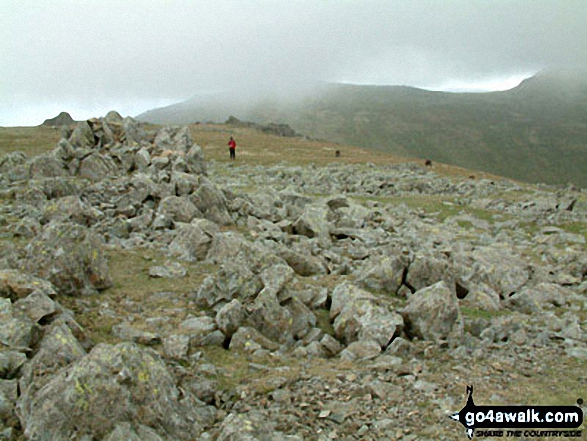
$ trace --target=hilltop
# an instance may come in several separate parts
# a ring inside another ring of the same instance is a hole
[[[59,115],[53,118],[47,119],[42,123],[43,126],[60,127],[64,125],[68,126],[74,124],[75,122],[71,116],[68,112],[60,112]]]
[[[200,96],[179,104],[147,112],[139,116],[140,120],[167,124],[192,123],[198,121],[225,121],[230,115],[259,123],[278,122],[288,124],[297,132],[307,136],[388,152],[401,156],[422,158],[484,171],[528,182],[587,186],[587,82],[582,75],[550,73],[546,72],[526,80],[513,90],[490,93],[457,93],[434,92],[400,86],[364,86],[333,84],[322,85],[314,95],[296,100],[272,97],[257,101],[241,99],[233,94],[223,94]]]
[[[458,167],[393,156],[387,153],[300,137],[268,135],[262,127],[239,122],[178,127],[148,125],[112,112],[59,133],[46,127],[1,129],[0,139],[0,435],[11,441],[28,439],[167,440],[422,440],[462,440],[465,430],[447,416],[465,406],[465,386],[473,384],[478,405],[575,405],[587,366],[587,197],[586,190],[527,184]],[[226,144],[230,135],[238,141],[236,162],[229,162]]]

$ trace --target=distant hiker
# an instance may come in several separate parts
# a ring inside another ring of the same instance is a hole
[[[236,143],[232,136],[231,135],[229,142],[228,142],[230,157],[231,160],[235,160],[235,157]]]

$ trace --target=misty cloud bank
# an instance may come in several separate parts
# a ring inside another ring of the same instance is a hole
[[[299,1],[284,2],[264,0],[232,1],[143,1],[139,0],[94,2],[67,0],[44,2],[21,0],[2,0],[0,8],[0,125],[37,124],[53,114],[42,113],[47,109],[70,110],[75,118],[89,117],[82,112],[116,107],[123,113],[136,114],[155,106],[185,99],[199,92],[226,90],[255,95],[269,91],[288,93],[310,92],[317,82],[338,81],[377,84],[401,84],[436,89],[491,82],[495,78],[524,77],[544,68],[581,67],[587,61],[587,10],[583,0],[544,1],[540,0],[483,0],[442,2],[418,0],[378,1]]]

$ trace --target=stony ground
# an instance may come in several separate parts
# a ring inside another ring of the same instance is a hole
[[[572,404],[587,396],[587,195],[581,189],[526,185],[437,164],[430,166],[312,140],[279,138],[227,126],[193,126],[188,130],[148,127],[114,114],[64,133],[56,149],[31,158],[14,152],[0,158],[0,243],[0,314],[4,324],[0,333],[0,439],[195,440],[464,439],[464,428],[447,417],[464,406],[466,385],[474,385],[476,404]],[[230,132],[240,141],[236,164],[225,161],[224,139]]]

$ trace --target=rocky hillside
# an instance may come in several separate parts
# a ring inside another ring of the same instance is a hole
[[[286,99],[278,96],[265,99],[241,98],[237,92],[206,96],[197,96],[185,102],[144,113],[137,118],[145,121],[169,124],[192,123],[198,121],[225,121],[229,115],[257,123],[278,122],[290,125],[296,132],[309,136],[404,156],[421,158],[488,172],[527,182],[563,185],[572,184],[587,188],[587,86],[585,73],[542,72],[510,91],[487,93],[457,93],[435,92],[401,86],[364,86],[337,84],[321,85],[312,96]]]
[[[262,161],[255,146],[265,141],[274,150],[286,139],[242,132],[258,142],[239,142],[236,164],[227,162],[224,142],[212,146],[212,133],[224,137],[238,130],[230,127],[149,127],[111,111],[106,117],[79,123],[72,132],[64,131],[55,148],[36,157],[13,151],[0,157],[0,439],[85,440],[461,440],[464,428],[447,417],[465,405],[465,386],[473,383],[479,404],[576,404],[587,381],[587,195],[581,189],[525,185],[472,173],[448,174],[442,166],[393,161],[372,163],[370,154],[330,145],[327,161],[303,162],[284,148],[275,162]],[[336,148],[343,152],[339,159],[331,153]]]

